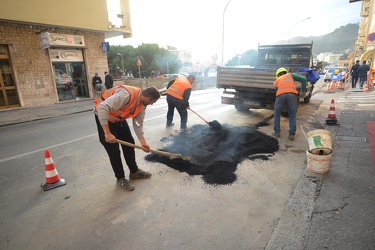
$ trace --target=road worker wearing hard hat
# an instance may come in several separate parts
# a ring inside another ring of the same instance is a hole
[[[289,133],[288,140],[294,140],[296,129],[296,117],[298,97],[298,93],[295,81],[301,82],[302,88],[302,92],[306,92],[306,85],[307,81],[305,77],[292,73],[288,73],[287,69],[283,68],[279,68],[276,72],[276,80],[274,83],[274,85],[277,90],[276,95],[276,99],[274,107],[274,131],[273,135],[277,138],[280,138],[280,134],[281,130],[280,125],[280,118],[283,107],[285,105],[287,109],[289,117]]]

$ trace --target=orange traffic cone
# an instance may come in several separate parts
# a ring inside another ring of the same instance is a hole
[[[336,125],[337,123],[337,121],[335,109],[334,99],[331,100],[330,110],[327,118],[326,119],[326,124],[329,125]]]
[[[369,85],[367,81],[365,84],[364,91],[362,92],[369,92]]]
[[[341,89],[342,88],[341,83],[341,81],[339,80],[337,81],[336,82],[336,87],[337,89]]]
[[[328,82],[327,85],[327,89],[326,90],[327,92],[331,90],[331,82]]]
[[[45,163],[46,179],[46,183],[42,185],[41,185],[44,190],[45,191],[62,186],[66,184],[64,179],[60,178],[56,169],[49,151],[47,149],[45,152]]]

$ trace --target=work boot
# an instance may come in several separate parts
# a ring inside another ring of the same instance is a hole
[[[134,186],[127,180],[124,178],[126,177],[119,179],[116,184],[120,187],[128,191],[132,191],[134,190]]]
[[[273,134],[271,134],[277,138],[280,138],[280,132],[273,132]]]
[[[166,127],[170,127],[174,126],[174,123],[170,123],[172,124],[166,124]]]
[[[145,171],[141,169],[138,169],[137,172],[134,173],[130,173],[129,177],[131,180],[136,179],[146,179],[151,177],[151,173]]]
[[[288,137],[289,140],[293,141],[295,136],[294,134],[289,134]]]

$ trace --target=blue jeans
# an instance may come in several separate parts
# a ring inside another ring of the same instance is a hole
[[[171,125],[173,121],[174,111],[175,107],[180,115],[181,121],[180,129],[181,128],[186,128],[187,126],[187,121],[188,117],[187,108],[186,104],[183,103],[183,101],[172,96],[168,95],[167,96],[166,98],[168,105],[167,120],[166,125]]]
[[[296,121],[297,103],[298,99],[296,94],[292,93],[286,93],[278,96],[276,98],[274,109],[274,131],[275,133],[279,133],[281,132],[280,123],[280,118],[283,107],[285,105],[287,109],[289,117],[289,134],[295,134],[296,130]]]
[[[360,76],[360,88],[362,88],[364,84],[367,80],[367,76]]]

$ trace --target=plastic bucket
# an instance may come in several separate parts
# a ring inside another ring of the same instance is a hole
[[[317,129],[319,130],[314,130],[307,133],[307,138],[309,146],[309,150],[311,154],[320,155],[327,155],[332,153],[332,146],[331,135],[330,131],[322,129]]]
[[[319,155],[313,154],[308,151],[306,151],[307,157],[307,166],[310,171],[316,173],[324,173],[328,172],[331,158],[332,154],[331,153],[326,155]]]

